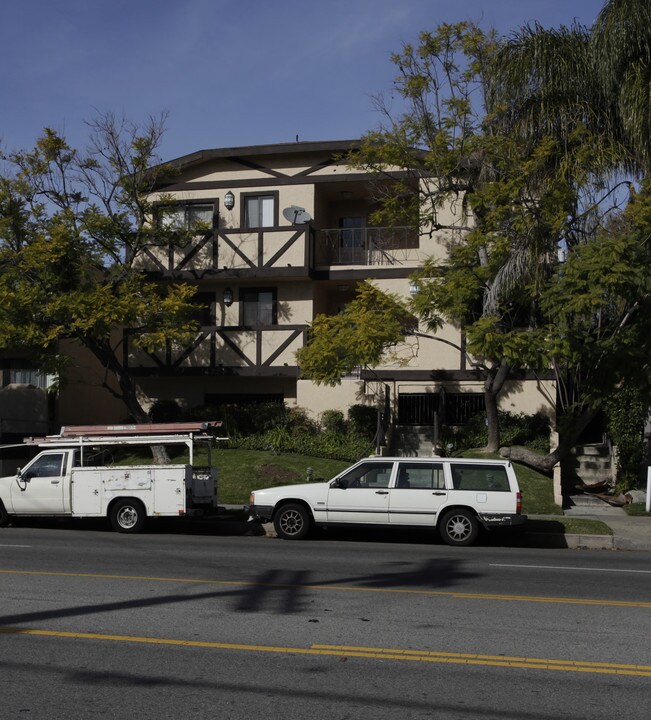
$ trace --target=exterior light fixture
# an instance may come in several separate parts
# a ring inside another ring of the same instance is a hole
[[[223,296],[223,300],[224,304],[228,307],[232,305],[233,301],[233,293],[232,288],[228,287],[224,289]]]
[[[419,286],[415,283],[411,283],[409,287],[409,292],[412,297],[419,293]]]
[[[232,210],[234,206],[235,202],[235,198],[234,194],[230,191],[229,191],[225,194],[224,199],[224,203],[225,207],[229,210]]]

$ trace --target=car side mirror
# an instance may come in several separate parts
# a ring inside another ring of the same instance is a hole
[[[337,479],[332,482],[331,487],[336,488],[342,489],[346,489],[347,487],[347,481],[342,479]]]

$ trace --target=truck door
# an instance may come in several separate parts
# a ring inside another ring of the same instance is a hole
[[[67,481],[66,470],[67,452],[44,452],[38,456],[18,474],[11,486],[11,494],[12,512],[19,514],[61,514],[65,512],[64,503],[64,485]]]

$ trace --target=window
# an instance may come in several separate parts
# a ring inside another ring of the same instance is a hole
[[[47,390],[48,382],[47,376],[36,369],[24,368],[10,368],[8,372],[8,384],[15,384],[28,385]]]
[[[191,314],[191,318],[197,322],[202,327],[207,326],[211,326],[215,324],[214,315],[214,311],[215,293],[198,292],[194,295],[190,302],[193,307]]]
[[[35,477],[58,477],[63,474],[64,464],[64,453],[44,455],[37,459],[32,464],[22,475],[23,479],[29,479]]]
[[[453,487],[458,490],[485,491],[497,491],[510,492],[510,487],[508,477],[505,468],[500,466],[484,466],[472,464],[454,464],[452,468]]]
[[[189,230],[196,227],[201,228],[212,228],[213,224],[214,203],[185,203],[169,207],[162,208],[160,214],[162,226],[167,229],[176,230]]]
[[[388,487],[393,465],[392,463],[381,463],[363,463],[341,477],[337,482],[340,487],[353,488],[384,488]]]
[[[431,490],[434,489],[444,489],[445,485],[443,468],[442,464],[438,463],[427,464],[421,463],[400,463],[396,485],[396,488],[423,489]]]
[[[276,290],[272,288],[260,289],[262,288],[245,288],[240,290],[241,321],[241,325],[251,327],[277,325]]]
[[[278,224],[277,213],[277,193],[273,193],[262,195],[251,195],[245,194],[243,197],[243,218],[242,225],[246,228],[256,228],[273,227]]]

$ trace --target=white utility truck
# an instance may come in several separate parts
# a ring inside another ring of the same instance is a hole
[[[212,464],[211,450],[216,439],[214,432],[221,422],[165,423],[143,425],[71,426],[63,427],[59,435],[26,439],[25,443],[43,448],[41,452],[13,475],[0,478],[0,526],[9,524],[13,516],[90,517],[107,517],[117,532],[128,533],[140,532],[147,517],[181,517],[212,512],[217,507],[217,470]],[[120,465],[107,462],[112,450],[128,446],[165,447],[184,444],[188,449],[188,464],[154,464]],[[203,443],[207,446],[208,462],[206,466],[194,466],[195,443]]]

